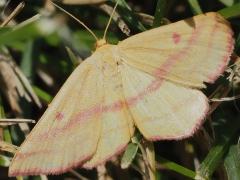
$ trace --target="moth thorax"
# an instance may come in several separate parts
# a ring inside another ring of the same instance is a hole
[[[102,46],[107,44],[106,40],[105,39],[101,39],[97,41],[96,44],[96,49]]]

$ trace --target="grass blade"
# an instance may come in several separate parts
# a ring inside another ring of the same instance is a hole
[[[38,97],[44,101],[48,103],[52,101],[51,100],[54,98],[52,96],[43,90],[36,86],[33,87],[33,88]]]
[[[222,9],[217,12],[222,15],[224,18],[229,19],[227,18],[232,18],[238,16],[240,16],[240,3],[238,3],[234,5],[233,6]]]
[[[228,179],[229,180],[239,180],[240,178],[240,150],[238,146],[239,145],[232,145],[229,150],[229,151],[226,156],[224,163],[225,168],[227,173]]]
[[[153,27],[158,27],[163,24],[162,22],[162,18],[166,15],[167,7],[167,1],[169,4],[168,0],[158,0],[154,16]]]
[[[8,167],[10,164],[10,160],[7,156],[1,155],[0,156],[0,166],[4,167]]]
[[[225,5],[228,6],[232,6],[234,2],[234,0],[218,0],[221,2]]]
[[[202,14],[203,12],[201,9],[200,5],[198,1],[199,0],[188,0],[188,2],[191,8],[194,15]]]
[[[163,167],[176,172],[192,179],[194,179],[194,178],[196,174],[195,172],[174,162],[168,160],[164,158],[157,156],[156,159],[158,160],[156,160],[158,164],[158,165],[156,166],[158,170],[158,167],[161,168]]]
[[[216,142],[214,146],[211,149],[207,156],[201,164],[199,170],[198,168],[197,176],[205,179],[209,179],[213,173],[223,160],[224,156],[228,149],[232,139],[235,137],[240,127],[239,121],[239,117],[231,117],[227,119],[215,119],[215,121],[218,120],[218,122],[215,126],[217,138],[216,136]]]
[[[33,39],[37,37],[40,37],[49,35],[61,29],[60,27],[59,29],[60,23],[60,22],[52,20],[49,19],[38,14],[31,18],[27,20],[16,26],[10,30],[6,32],[1,34],[0,39],[0,45],[10,45],[15,43],[16,41]]]
[[[127,149],[125,151],[121,160],[121,168],[124,169],[128,168],[130,166],[136,155],[138,150],[138,145],[134,143],[130,143],[127,147]]]

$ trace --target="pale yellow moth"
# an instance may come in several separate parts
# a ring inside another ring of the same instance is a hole
[[[11,163],[9,171],[9,176],[48,174],[59,174],[76,167],[92,168],[107,161],[113,156],[120,154],[126,147],[134,133],[134,128],[138,128],[144,137],[149,141],[181,139],[191,136],[203,123],[209,109],[208,100],[204,94],[198,89],[205,87],[204,82],[213,83],[223,72],[229,61],[233,48],[234,41],[232,35],[232,31],[227,21],[217,13],[211,12],[157,28],[132,36],[120,42],[116,45],[108,44],[105,39],[98,40],[95,52],[76,68],[67,80],[32,131],[18,150]]]

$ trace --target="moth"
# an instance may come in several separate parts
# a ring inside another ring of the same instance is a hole
[[[192,136],[197,131],[204,121],[209,109],[208,99],[199,89],[206,87],[205,83],[213,83],[224,71],[229,61],[234,46],[233,33],[228,22],[217,13],[211,12],[140,33],[124,40],[115,45],[107,43],[106,38],[96,41],[96,51],[77,67],[64,84],[39,121],[15,154],[9,169],[9,176],[48,174],[59,174],[76,167],[93,168],[105,162],[114,156],[123,152],[137,128],[148,141],[166,140],[178,140]]]

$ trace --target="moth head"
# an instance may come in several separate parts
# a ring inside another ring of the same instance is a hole
[[[106,37],[107,32],[109,27],[114,14],[118,5],[119,1],[120,0],[117,0],[117,1],[113,9],[107,24],[106,29],[105,27],[103,38],[99,40],[98,38],[90,28],[88,27],[81,21],[73,15],[56,4],[50,0],[47,0],[60,10],[64,12],[75,20],[80,24],[95,38],[96,42],[95,46],[96,48],[96,49],[100,47],[102,47],[102,46],[107,44]]]
[[[96,42],[95,46],[96,48],[97,49],[107,44],[107,43],[106,39],[101,39],[97,41]]]

